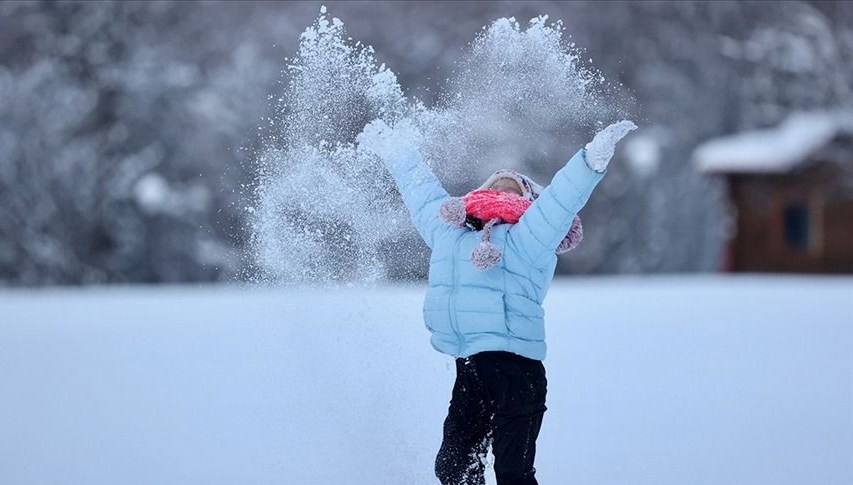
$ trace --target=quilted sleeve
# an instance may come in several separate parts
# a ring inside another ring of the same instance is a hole
[[[428,166],[420,152],[414,146],[395,153],[384,161],[392,176],[407,208],[414,226],[429,247],[433,249],[435,237],[443,231],[449,230],[450,226],[442,221],[439,216],[439,209],[441,205],[449,196],[438,179]]]
[[[551,183],[525,212],[518,222],[508,232],[509,241],[516,246],[519,252],[527,257],[530,263],[536,267],[542,267],[555,252],[558,246],[569,230],[575,216],[585,205],[593,190],[606,173],[598,173],[588,167],[585,160],[585,149],[580,149],[567,163],[563,168],[556,173]]]

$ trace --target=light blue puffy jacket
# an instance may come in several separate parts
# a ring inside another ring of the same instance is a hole
[[[567,233],[576,214],[585,204],[594,188],[604,175],[591,170],[584,161],[585,149],[577,152],[553,179],[516,224],[499,224],[492,230],[491,241],[503,249],[503,257],[499,264],[486,271],[477,270],[470,260],[472,251],[480,241],[480,232],[452,226],[440,219],[439,208],[449,196],[417,150],[412,146],[384,160],[396,183],[417,230],[432,251],[429,269],[429,286],[423,309],[425,324],[432,334],[431,343],[436,350],[455,357],[465,357],[484,351],[509,351],[532,359],[543,360],[546,354],[543,301],[551,283],[557,263],[556,248]]]

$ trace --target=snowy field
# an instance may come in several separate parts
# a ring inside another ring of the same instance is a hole
[[[432,464],[453,379],[452,360],[433,352],[420,319],[422,285],[368,289],[326,290],[245,289],[221,287],[134,288],[0,292],[0,485],[261,485],[433,485]],[[537,464],[542,485],[853,484],[853,278],[676,277],[576,279],[556,282],[547,303],[549,399]]]

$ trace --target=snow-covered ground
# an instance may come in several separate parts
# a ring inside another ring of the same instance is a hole
[[[306,290],[199,287],[24,291],[0,292],[0,485],[214,485],[282,484],[287,485],[433,485],[432,462],[453,378],[452,361],[432,351],[420,317],[422,285],[370,289]],[[556,282],[547,302],[549,407],[540,441],[537,465],[542,484],[682,485],[689,484],[853,484],[853,278],[675,277],[576,279]]]

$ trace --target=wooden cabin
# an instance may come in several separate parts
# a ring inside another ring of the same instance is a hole
[[[728,243],[725,270],[741,272],[853,273],[853,113],[812,112],[793,114],[777,127],[738,134],[709,141],[698,147],[694,153],[694,163],[704,173],[726,177],[734,232]]]

